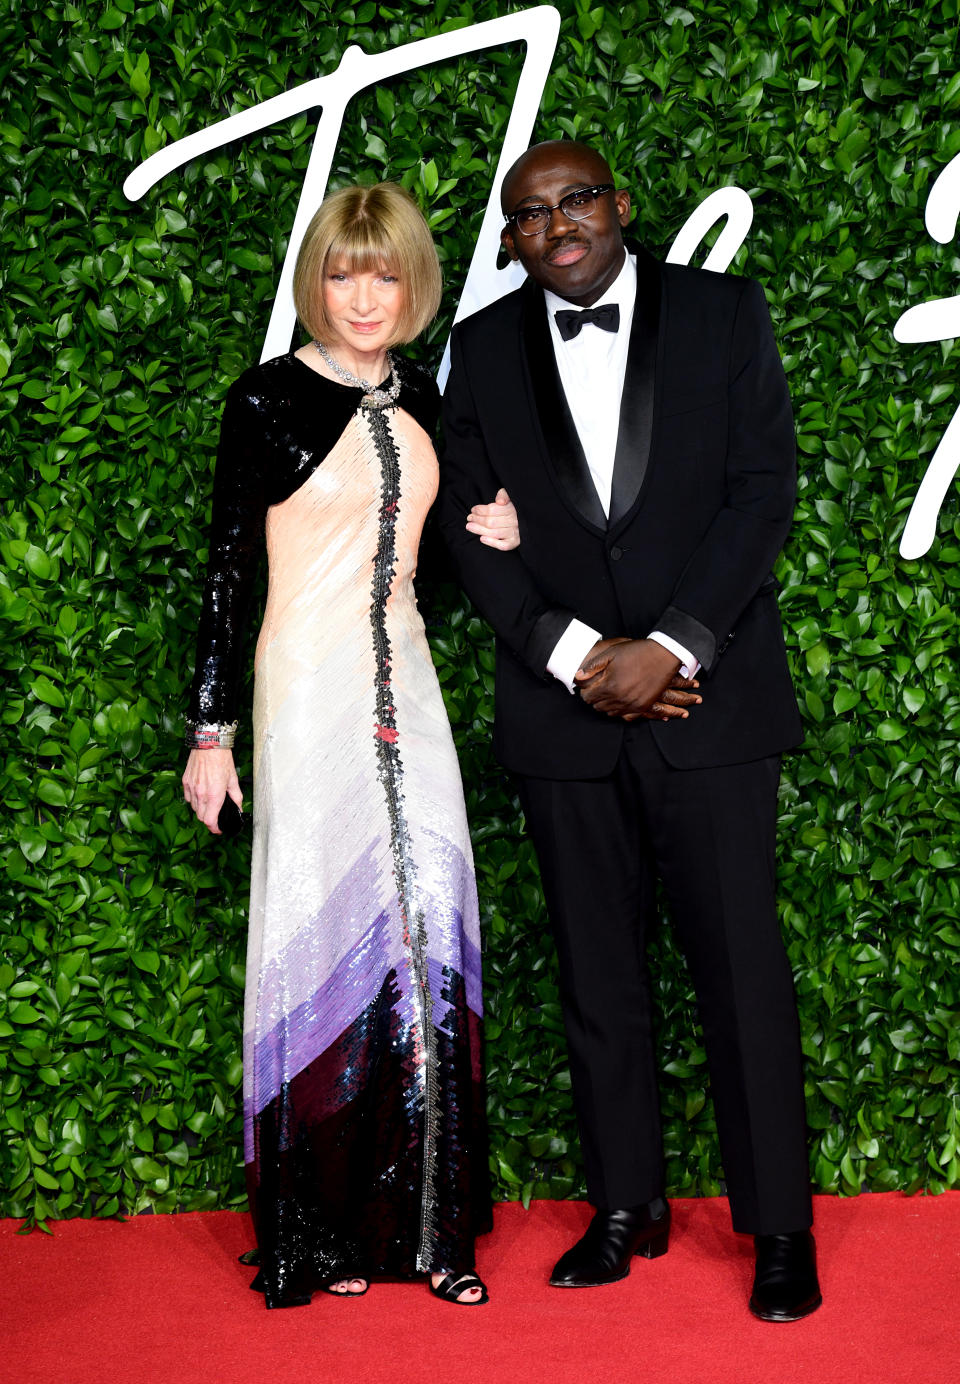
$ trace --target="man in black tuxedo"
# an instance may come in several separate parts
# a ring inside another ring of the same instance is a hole
[[[467,592],[497,633],[495,749],[517,776],[556,938],[572,1076],[593,1219],[584,1237],[555,1265],[555,1286],[594,1286],[625,1277],[632,1256],[664,1253],[669,1231],[643,935],[655,914],[655,877],[660,876],[698,995],[734,1229],[755,1235],[756,1271],[750,1308],[765,1320],[796,1320],[820,1306],[812,1234],[799,1037],[792,981],[778,925],[774,895],[775,814],[780,754],[802,737],[770,571],[790,525],[795,489],[792,411],[762,289],[749,279],[661,264],[621,236],[631,208],[603,159],[587,146],[558,140],[534,146],[514,164],[503,183],[504,248],[528,273],[523,287],[458,324],[451,337],[452,367],[444,401],[441,522]],[[513,552],[494,552],[463,526],[470,511],[502,486],[520,515],[521,546]]]

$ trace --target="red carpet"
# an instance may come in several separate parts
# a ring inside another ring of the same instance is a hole
[[[374,1284],[366,1298],[347,1303],[319,1294],[309,1308],[267,1313],[235,1256],[251,1244],[247,1217],[229,1212],[137,1218],[126,1223],[78,1221],[59,1224],[54,1235],[16,1236],[16,1222],[0,1222],[0,1268],[3,1300],[0,1376],[4,1384],[301,1384],[431,1384],[557,1384],[626,1381],[659,1384],[926,1384],[957,1377],[960,1356],[960,1192],[934,1198],[875,1195],[852,1200],[816,1198],[817,1236],[825,1304],[800,1324],[774,1325],[756,1322],[745,1309],[752,1269],[751,1242],[730,1232],[725,1200],[677,1201],[670,1252],[657,1261],[636,1260],[629,1280],[592,1290],[550,1290],[543,1281],[554,1260],[587,1222],[585,1204],[539,1202],[528,1213],[516,1205],[498,1206],[495,1232],[482,1241],[478,1265],[494,1296],[488,1306],[460,1309],[433,1300],[421,1284]]]

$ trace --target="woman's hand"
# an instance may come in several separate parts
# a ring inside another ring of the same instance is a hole
[[[479,536],[481,542],[504,551],[509,551],[521,545],[517,512],[506,490],[502,488],[498,491],[493,503],[473,506],[467,518],[466,530]]]
[[[215,747],[191,750],[182,780],[185,800],[189,803],[199,819],[214,834],[222,834],[217,824],[218,815],[227,794],[240,807],[243,801],[231,748]]]

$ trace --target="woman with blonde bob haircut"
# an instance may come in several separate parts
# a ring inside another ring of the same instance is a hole
[[[342,260],[358,271],[368,271],[388,262],[405,289],[404,302],[397,318],[394,336],[384,344],[390,346],[414,340],[427,326],[439,310],[443,281],[438,257],[429,229],[412,196],[396,183],[382,183],[371,187],[349,186],[329,195],[315,214],[306,231],[294,273],[293,292],[298,318],[314,339],[327,340],[333,326],[327,316],[322,289],[324,271],[329,261]]]
[[[433,378],[391,349],[422,331],[438,310],[442,277],[429,230],[412,197],[396,184],[343,188],[326,199],[307,229],[294,277],[295,302],[311,343],[246,371],[227,392],[216,468],[210,546],[186,739],[185,799],[214,834],[240,829],[242,797],[231,751],[237,729],[243,627],[260,554],[266,548],[270,583],[255,656],[253,842],[244,1026],[245,1161],[258,1249],[251,1255],[268,1308],[305,1304],[315,1290],[359,1297],[373,1277],[429,1276],[430,1291],[445,1301],[474,1306],[488,1300],[474,1267],[474,1240],[491,1223],[479,1040],[481,1004],[478,910],[471,850],[457,760],[413,587],[422,525],[438,488],[432,440],[440,401]],[[504,492],[471,514],[469,527],[487,543],[507,550],[520,542],[515,511]]]

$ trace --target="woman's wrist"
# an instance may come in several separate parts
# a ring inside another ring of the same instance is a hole
[[[200,749],[223,748],[232,749],[238,727],[238,721],[227,723],[200,723],[188,719],[185,724],[184,744],[189,749]]]

